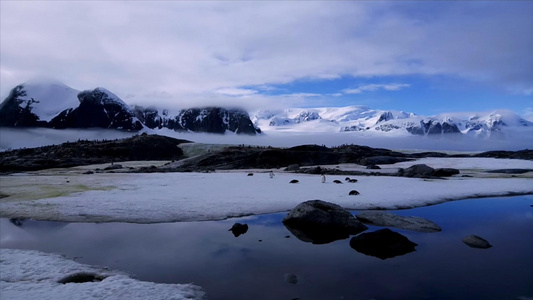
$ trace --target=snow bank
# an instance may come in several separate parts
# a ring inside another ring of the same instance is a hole
[[[303,201],[317,199],[333,202],[351,210],[370,209],[392,209],[424,206],[452,200],[476,197],[502,196],[517,194],[533,194],[533,181],[529,178],[470,178],[454,177],[446,180],[438,179],[432,180],[383,176],[377,177],[357,176],[358,183],[346,183],[343,176],[328,176],[325,184],[318,175],[278,173],[271,180],[267,171],[262,171],[248,177],[246,172],[202,173],[102,174],[82,175],[22,175],[1,177],[3,193],[11,196],[1,199],[1,216],[77,222],[125,222],[146,223],[211,220],[223,219],[229,217],[287,211]],[[353,188],[361,193],[356,196],[347,195]],[[292,179],[300,180],[298,184],[289,184]],[[342,180],[343,184],[332,183],[334,179]]]
[[[176,300],[185,299],[200,299],[204,298],[204,292],[198,287],[191,284],[161,284],[139,281],[129,277],[127,275],[97,267],[85,265],[78,263],[55,254],[48,254],[36,251],[26,250],[0,249],[0,293],[3,299],[123,299],[172,299]],[[68,276],[81,273],[91,274],[105,279],[95,282],[73,283],[62,284],[57,282]]]

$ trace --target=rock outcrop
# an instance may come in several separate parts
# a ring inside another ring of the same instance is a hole
[[[151,160],[177,160],[184,157],[183,152],[177,145],[184,143],[190,143],[190,141],[176,139],[164,136],[141,134],[126,139],[116,140],[92,141],[80,141],[36,148],[15,150],[3,152],[0,152],[0,172],[4,172],[38,170],[50,168],[60,168],[94,164],[108,163],[116,161]]]
[[[424,164],[417,164],[405,169],[399,169],[398,175],[406,177],[424,178],[433,177],[448,177],[459,174],[461,172],[457,169],[449,168],[443,168],[435,169]]]
[[[368,228],[356,219],[351,213],[338,205],[320,200],[311,200],[299,204],[289,212],[282,222],[299,240],[316,244],[322,244],[341,239],[345,239],[352,235],[358,234]]]
[[[63,111],[49,122],[49,126],[56,129],[75,128],[108,128],[126,130],[133,130],[137,131],[143,129],[143,125],[135,116],[131,110],[120,98],[103,88],[97,88],[91,91],[84,91],[79,93],[78,96],[80,103],[77,108],[71,108]]]

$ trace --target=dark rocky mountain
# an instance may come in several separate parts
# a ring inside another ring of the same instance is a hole
[[[255,127],[246,111],[239,109],[227,109],[219,107],[194,108],[181,110],[174,116],[170,116],[168,111],[164,110],[160,116],[157,109],[152,107],[144,108],[136,106],[133,111],[139,120],[144,120],[144,124],[149,128],[154,129],[163,127],[178,131],[205,132],[223,134],[227,131],[233,132],[237,134],[245,134],[254,135],[261,132],[260,128]]]
[[[462,134],[456,124],[450,123],[445,121],[441,122],[433,120],[421,120],[419,125],[409,126],[405,129],[412,134],[419,135],[432,135],[451,134],[453,133],[458,134]]]
[[[108,128],[126,130],[141,130],[144,126],[135,116],[131,109],[119,98],[104,88],[97,88],[91,91],[83,91],[78,94],[78,98],[80,103],[78,107],[65,110],[60,113],[49,122],[48,126],[57,129],[74,128]]]
[[[253,124],[247,112],[240,109],[227,109],[220,107],[193,108],[181,110],[175,115],[170,115],[167,109],[160,112],[154,107],[129,106],[111,92],[101,87],[95,89],[79,92],[57,81],[44,80],[46,81],[31,82],[19,85],[11,90],[10,94],[0,105],[0,126],[9,127],[45,127],[58,129],[77,128],[100,128],[138,131],[144,128],[156,129],[167,128],[178,131],[216,133],[221,134],[228,132],[253,135],[261,133],[260,129]]]
[[[21,99],[28,95],[21,84],[11,90],[8,96],[0,105],[0,126],[7,127],[37,127],[46,126],[46,121],[39,121],[39,116],[32,112],[33,104],[37,101],[33,99],[25,100]]]

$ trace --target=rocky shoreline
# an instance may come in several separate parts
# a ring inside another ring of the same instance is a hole
[[[181,147],[192,142],[158,135],[141,134],[130,138],[114,140],[90,141],[81,140],[57,145],[0,152],[0,173],[6,173],[43,170],[53,168],[60,168],[127,161],[141,161],[164,160],[169,162],[163,166],[142,167],[127,171],[144,173],[163,172],[206,172],[219,170],[267,169],[295,166],[291,171],[297,173],[341,175],[365,175],[378,176],[383,174],[377,171],[378,165],[384,165],[430,157],[483,157],[533,160],[533,150],[507,151],[492,151],[475,154],[449,154],[438,152],[405,153],[386,149],[355,145],[343,145],[331,148],[317,145],[304,145],[288,148],[263,147],[242,145],[230,145],[226,147],[219,147],[208,148],[192,156],[187,157]],[[399,176],[414,177],[443,177],[458,174],[453,170],[419,168],[413,172],[409,170],[399,171]],[[343,171],[335,168],[319,167],[326,165],[346,164],[346,162],[365,166],[369,171]],[[505,170],[498,170],[497,172],[510,173]],[[527,172],[532,171],[528,169],[519,172]]]

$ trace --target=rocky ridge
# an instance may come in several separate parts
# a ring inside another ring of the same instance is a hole
[[[138,131],[144,128],[156,129],[167,128],[175,131],[200,132],[223,134],[228,131],[232,133],[254,135],[262,131],[252,123],[247,112],[241,109],[229,109],[218,107],[193,108],[180,110],[174,115],[169,114],[168,110],[160,111],[154,107],[129,106],[117,96],[105,88],[99,87],[94,89],[79,92],[61,83],[54,82],[41,84],[21,84],[12,89],[9,95],[0,105],[0,126],[7,127],[42,127],[58,129],[75,128],[101,128],[134,131]],[[60,102],[60,106],[55,102]]]

